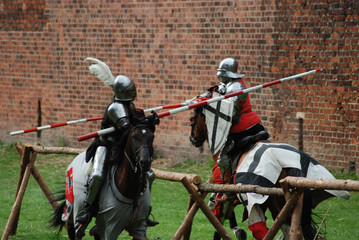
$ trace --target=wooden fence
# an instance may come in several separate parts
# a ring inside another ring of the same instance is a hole
[[[287,177],[281,181],[282,188],[269,188],[253,185],[226,185],[212,184],[210,179],[205,183],[202,182],[201,177],[197,175],[163,171],[153,168],[156,178],[170,181],[181,182],[190,195],[187,213],[179,228],[172,239],[175,240],[182,238],[186,240],[190,238],[192,222],[194,217],[199,209],[201,210],[223,239],[231,239],[231,237],[206,204],[204,200],[208,192],[226,192],[239,193],[252,192],[267,195],[284,195],[286,199],[286,203],[266,235],[264,239],[269,240],[273,239],[289,214],[292,214],[292,221],[290,233],[290,240],[301,240],[300,219],[302,208],[302,197],[304,189],[327,189],[336,190],[359,191],[359,181],[347,180],[335,180],[313,179],[294,177]],[[83,149],[51,147],[43,147],[37,144],[33,145],[26,143],[23,147],[20,143],[16,143],[15,146],[21,158],[20,173],[16,191],[14,204],[9,217],[1,240],[7,240],[10,235],[15,235],[16,233],[21,205],[30,176],[33,175],[46,197],[55,210],[59,204],[54,199],[54,197],[41,176],[35,165],[37,153],[50,154],[60,153],[73,154],[78,154],[84,151]]]

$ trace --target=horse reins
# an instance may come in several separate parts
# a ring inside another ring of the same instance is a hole
[[[124,153],[124,155],[127,159],[130,164],[132,170],[133,170],[136,174],[138,169],[137,167],[139,162],[138,159],[139,158],[138,153],[139,152],[143,149],[149,149],[149,147],[146,147],[142,146],[136,150],[134,154],[135,160],[133,164],[133,162],[129,156],[128,155],[125,148]],[[148,125],[144,124],[141,124],[134,126],[132,129],[139,127],[144,127],[142,126],[149,127]],[[152,159],[152,155],[151,153],[151,157]],[[135,166],[134,164],[135,162]]]

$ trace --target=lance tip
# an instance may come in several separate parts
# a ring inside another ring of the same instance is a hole
[[[317,70],[316,68],[316,72],[322,71],[323,69],[322,68],[318,68]]]

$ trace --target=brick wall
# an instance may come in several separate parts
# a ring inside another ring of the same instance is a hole
[[[145,108],[181,102],[203,92],[218,81],[215,76],[217,66],[221,59],[230,56],[237,58],[248,85],[252,86],[316,68],[324,68],[324,72],[251,93],[252,104],[270,133],[272,141],[289,143],[298,147],[299,135],[299,121],[296,117],[298,112],[304,113],[303,128],[304,150],[328,167],[347,170],[349,162],[359,162],[358,127],[358,63],[359,5],[353,1],[268,1],[109,1],[90,1],[68,0],[56,1],[34,0],[0,1],[0,75],[1,79],[0,96],[2,103],[0,113],[0,139],[4,142],[40,142],[44,145],[68,145],[74,147],[87,147],[91,141],[79,143],[75,140],[77,136],[98,130],[99,122],[85,123],[44,131],[39,135],[33,132],[22,136],[8,137],[11,131],[76,119],[102,116],[105,107],[111,99],[112,91],[88,73],[88,64],[83,61],[86,57],[96,57],[106,62],[111,68],[114,75],[125,74],[137,83],[138,92],[137,107]],[[161,119],[161,125],[157,127],[155,143],[157,152],[162,156],[179,160],[187,158],[205,158],[209,153],[207,147],[202,154],[190,144],[188,138],[190,131],[189,122],[190,112],[185,112]],[[41,105],[41,120],[38,112]]]

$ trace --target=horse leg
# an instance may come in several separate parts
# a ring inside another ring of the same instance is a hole
[[[314,238],[317,232],[318,226],[314,221],[312,217],[312,196],[310,190],[306,190],[303,194],[303,206],[301,219],[301,223],[303,236],[305,240],[311,239],[315,239]]]
[[[268,231],[269,230],[266,225],[266,220],[264,212],[261,207],[257,204],[255,204],[252,208],[250,213],[249,214],[248,222],[249,228],[252,232],[253,237],[258,240],[260,240],[264,238]]]
[[[236,217],[234,213],[234,211],[231,216],[229,218],[230,227],[233,232],[238,240],[245,240],[247,239],[247,235],[244,229],[239,228],[237,222]]]
[[[76,234],[75,229],[75,228],[73,223],[69,223],[69,221],[67,225],[68,227],[68,236],[70,240],[74,240],[76,239],[75,232]]]

